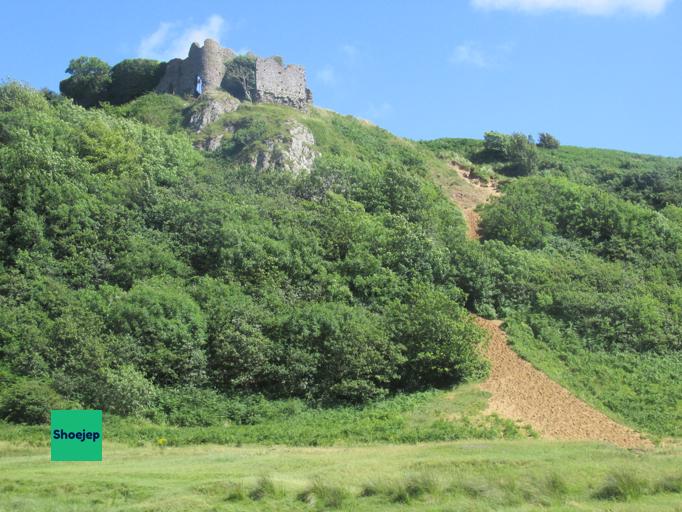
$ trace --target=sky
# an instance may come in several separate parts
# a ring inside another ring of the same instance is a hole
[[[25,1],[4,3],[0,20],[0,78],[21,80],[37,88],[57,89],[70,59],[82,55],[97,56],[112,65],[126,58],[145,57],[163,60],[186,56],[190,43],[210,37],[239,52],[252,51],[261,56],[281,55],[287,63],[304,65],[316,105],[369,120],[398,135],[415,139],[446,137],[481,137],[486,130],[532,134],[549,131],[567,145],[605,148],[682,157],[682,0],[446,0],[412,1],[395,0],[293,1],[221,1],[183,2],[146,0],[106,2],[80,1]]]

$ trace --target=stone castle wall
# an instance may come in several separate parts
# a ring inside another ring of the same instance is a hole
[[[310,102],[310,93],[307,89],[305,71],[301,66],[293,65],[283,66],[276,58],[258,58],[256,62],[256,102],[283,104],[304,110]]]
[[[235,58],[236,54],[231,49],[223,48],[215,40],[207,39],[202,47],[192,43],[187,59],[176,58],[169,61],[164,75],[155,90],[159,93],[168,93],[184,96],[219,89],[226,73],[226,63]],[[279,60],[272,58],[256,58],[255,82],[252,87],[256,92],[253,102],[282,104],[305,110],[312,101],[311,93],[306,87],[305,71],[302,67],[294,65],[283,66]],[[200,81],[201,89],[197,88]]]
[[[192,43],[187,59],[176,58],[169,61],[164,75],[156,88],[156,92],[180,95],[194,95],[197,91],[199,78],[201,85],[201,92],[205,92],[219,88],[225,72],[225,64],[236,56],[231,49],[222,48],[215,40],[207,39],[202,47]]]

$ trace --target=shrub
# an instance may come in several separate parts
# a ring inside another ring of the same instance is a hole
[[[157,397],[157,391],[154,385],[140,372],[131,365],[125,365],[119,368],[105,370],[102,381],[97,390],[99,406],[112,413],[124,416],[139,415],[153,406]]]
[[[256,59],[250,55],[239,55],[230,61],[226,66],[225,73],[221,86],[239,100],[253,101],[256,93],[255,85]]]
[[[538,164],[538,155],[535,145],[525,135],[516,133],[511,136],[507,147],[506,158],[515,166],[517,174],[524,175],[528,175],[533,173],[537,170]]]
[[[206,339],[206,321],[200,308],[182,288],[179,284],[171,280],[157,279],[149,279],[138,283],[120,300],[113,306],[109,323],[115,334],[130,336],[146,349],[142,366],[147,376],[159,385],[196,384],[205,381],[206,357],[204,350]]]
[[[66,96],[72,98],[75,103],[87,107],[95,106],[101,101],[105,99],[111,82],[110,67],[107,63],[96,57],[81,57],[71,60],[66,72],[72,76],[60,82],[60,92]]]
[[[63,408],[74,405],[66,402],[46,383],[33,380],[21,380],[5,389],[0,399],[0,419],[14,423],[21,423],[35,425],[49,423],[51,410]]]
[[[488,184],[494,176],[494,171],[490,165],[482,165],[473,167],[468,176],[471,178],[477,179],[484,184]]]
[[[484,146],[485,150],[495,156],[503,158],[507,158],[508,149],[510,142],[510,136],[505,134],[490,131],[484,134]]]
[[[561,146],[559,140],[549,133],[544,132],[539,134],[539,140],[536,146],[548,149],[557,149]]]
[[[538,162],[538,157],[535,144],[526,136],[520,133],[515,133],[511,135],[502,134],[495,132],[487,132],[484,136],[484,146],[486,151],[493,156],[510,163],[514,167],[511,169],[515,174],[522,175],[526,175],[531,174],[537,170]]]
[[[166,64],[155,60],[145,59],[126,59],[111,67],[111,82],[107,92],[107,98],[112,104],[118,105],[129,102],[133,99],[153,90],[161,79],[165,70]]]
[[[224,424],[227,420],[227,414],[228,406],[225,397],[212,390],[188,386],[183,387],[167,388],[159,393],[158,407],[170,424],[180,426],[211,426]]]

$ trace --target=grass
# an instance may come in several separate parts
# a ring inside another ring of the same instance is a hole
[[[103,463],[49,463],[49,448],[0,442],[0,511],[160,510],[200,512],[206,510],[235,511],[350,510],[354,511],[431,510],[506,511],[545,510],[680,511],[682,501],[679,488],[682,446],[671,446],[644,452],[631,452],[606,445],[519,440],[515,441],[472,441],[394,446],[380,445],[352,447],[230,447],[217,445],[157,448],[152,446],[132,447],[105,441]],[[637,475],[647,475],[645,482]]]
[[[297,499],[302,502],[315,506],[321,509],[338,509],[342,507],[345,502],[349,499],[350,493],[344,487],[336,485],[330,485],[325,483],[319,479],[315,479],[304,491],[298,494]]]
[[[649,483],[643,478],[630,472],[620,470],[608,475],[606,482],[594,495],[597,499],[606,500],[628,501],[639,498],[649,492]]]
[[[328,409],[309,408],[302,404],[298,408],[285,400],[278,408],[277,402],[270,404],[274,412],[254,420],[254,424],[229,424],[207,427],[180,427],[153,423],[140,419],[126,419],[105,415],[104,424],[107,439],[135,446],[147,444],[157,446],[162,438],[164,446],[180,446],[213,443],[237,445],[246,444],[277,444],[297,446],[326,446],[344,444],[383,443],[412,443],[473,438],[488,439],[523,437],[531,433],[508,420],[481,414],[486,406],[487,394],[473,384],[467,384],[450,391],[432,391],[398,396],[363,407],[343,407]],[[42,446],[49,446],[49,426],[27,426],[4,424],[0,422],[0,440]]]

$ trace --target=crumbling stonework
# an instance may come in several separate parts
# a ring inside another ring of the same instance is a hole
[[[183,96],[188,95],[195,95],[202,92],[207,92],[219,88],[225,72],[225,64],[236,56],[232,50],[220,47],[218,43],[211,39],[206,39],[204,46],[200,47],[193,43],[190,48],[187,59],[173,59],[168,62],[165,74],[156,88],[156,92],[174,94]]]
[[[256,61],[256,102],[282,104],[304,110],[312,100],[310,92],[306,87],[305,69],[300,66],[294,65],[283,66],[278,59],[271,57],[263,59],[259,57]]]
[[[168,62],[165,73],[155,90],[159,93],[167,93],[185,96],[194,96],[219,89],[226,78],[226,65],[237,56],[232,50],[220,47],[219,43],[211,39],[206,39],[203,48],[194,43],[190,47],[188,57],[184,59],[174,59]],[[306,86],[305,70],[300,66],[292,65],[284,66],[278,58],[255,58],[255,82],[248,87],[256,92],[252,102],[281,104],[304,110],[312,103],[312,94]]]

